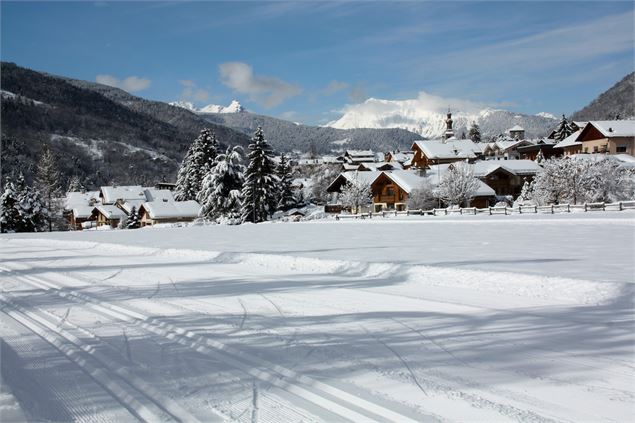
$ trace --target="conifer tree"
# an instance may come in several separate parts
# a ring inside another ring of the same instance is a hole
[[[481,141],[481,136],[480,129],[478,125],[474,120],[469,131],[469,137],[472,141],[476,143],[480,143]]]
[[[45,145],[38,164],[38,170],[36,180],[36,187],[42,197],[45,207],[48,211],[47,218],[49,232],[52,231],[53,221],[60,218],[61,204],[60,200],[61,196],[59,181],[60,176],[53,153],[47,145]]]
[[[139,217],[138,212],[136,206],[133,206],[127,218],[125,226],[126,229],[135,229],[139,228]]]
[[[73,175],[69,181],[68,187],[67,189],[67,193],[72,192],[85,192],[86,190],[82,183],[80,179],[77,175]]]
[[[283,211],[288,210],[296,206],[296,200],[291,188],[292,182],[291,167],[284,154],[282,154],[279,163],[276,168],[276,174],[278,178],[278,200],[277,209]]]
[[[563,113],[562,119],[554,133],[554,140],[561,141],[566,138],[574,132],[573,126],[569,123],[564,114]]]
[[[256,223],[264,221],[275,211],[277,203],[276,198],[276,191],[277,178],[275,173],[272,150],[265,138],[261,127],[258,127],[249,146],[249,164],[246,171],[242,192],[243,196],[243,202],[241,212],[241,217],[243,222],[251,222]]]
[[[195,200],[201,189],[203,179],[210,171],[213,166],[217,154],[218,142],[214,133],[205,127],[189,148],[178,172],[177,179],[175,198],[178,201]]]
[[[20,218],[17,194],[15,186],[8,176],[5,180],[4,190],[0,198],[0,229],[2,233],[12,232],[16,232],[18,227]]]
[[[48,212],[43,203],[38,192],[31,187],[27,185],[22,174],[20,174],[16,185],[17,205],[19,217],[16,229],[19,232],[36,232],[41,230],[46,224],[48,216]]]
[[[215,164],[212,169],[204,179],[202,188],[197,198],[201,206],[200,216],[212,220],[218,220],[233,221],[239,218],[241,209],[242,199],[242,190],[244,179],[244,167],[242,164],[242,149],[239,145],[232,148],[228,148],[224,154],[219,154],[216,158]]]

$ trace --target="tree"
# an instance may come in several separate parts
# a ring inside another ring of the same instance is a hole
[[[232,222],[239,218],[242,201],[242,188],[244,180],[244,167],[242,164],[242,149],[239,145],[232,148],[227,148],[226,152],[217,156],[214,166],[203,181],[203,186],[197,198],[201,206],[200,216],[212,220],[223,220]]]
[[[593,163],[589,170],[590,174],[589,179],[589,191],[587,195],[587,200],[595,202],[612,202],[616,201],[629,200],[633,198],[633,193],[634,185],[632,177],[626,169],[622,168],[618,162],[608,157]]]
[[[245,178],[242,190],[243,198],[243,202],[241,210],[241,217],[243,222],[251,222],[256,223],[264,221],[275,211],[277,203],[276,198],[276,190],[277,178],[274,172],[274,166],[272,150],[265,138],[261,127],[258,127],[249,146],[249,164],[245,174]]]
[[[441,181],[438,187],[438,195],[450,206],[458,206],[467,205],[476,192],[479,186],[479,182],[474,176],[473,170],[471,166],[463,162],[459,162],[451,165],[446,173],[442,177]]]
[[[360,212],[362,206],[367,205],[372,202],[372,192],[370,183],[365,181],[360,178],[358,173],[356,170],[354,177],[342,187],[340,195],[341,202],[343,206],[351,207],[351,211],[354,213]]]
[[[201,190],[203,178],[211,171],[217,154],[218,144],[215,133],[205,127],[189,148],[178,172],[175,194],[175,199],[178,201],[195,200]]]
[[[316,204],[325,204],[328,202],[330,194],[326,191],[328,187],[339,174],[339,170],[332,165],[324,164],[315,168],[315,172],[311,175],[310,196],[309,200],[311,200]]]
[[[422,180],[421,184],[417,188],[413,189],[409,195],[408,204],[408,208],[412,210],[428,210],[435,207],[437,200],[434,194],[432,185],[427,178]]]
[[[16,229],[19,232],[36,232],[42,230],[45,226],[48,219],[48,212],[43,203],[38,192],[31,187],[27,185],[21,173],[17,182],[16,191],[18,203],[17,204],[18,212],[20,217]]]
[[[2,233],[12,232],[16,232],[18,228],[20,218],[18,202],[18,198],[15,186],[9,177],[5,178],[4,190],[0,198],[0,229]]]
[[[481,136],[480,129],[478,125],[475,121],[473,121],[468,133],[469,137],[472,141],[476,143],[480,143],[481,141]]]
[[[276,168],[276,174],[278,178],[278,199],[277,210],[286,211],[296,206],[297,202],[293,192],[291,188],[292,182],[291,167],[284,154],[282,154],[279,163]]]
[[[566,138],[574,132],[573,126],[569,123],[564,114],[563,113],[562,119],[558,126],[554,132],[554,140],[561,141]]]
[[[133,206],[128,216],[125,224],[125,228],[128,229],[135,229],[139,228],[140,224],[139,219],[139,215],[136,206]]]
[[[576,204],[587,199],[591,187],[592,179],[590,168],[592,163],[587,160],[579,160],[568,158],[551,158],[541,163],[543,170],[534,178],[533,187],[532,199],[539,204],[543,205],[548,204],[559,204],[565,202],[572,202]]]
[[[67,192],[85,192],[86,190],[82,183],[80,179],[77,175],[73,175],[69,181]]]
[[[48,211],[47,218],[49,231],[52,231],[53,221],[58,221],[61,217],[61,194],[59,182],[60,176],[54,155],[48,145],[45,145],[38,164],[38,168],[36,180],[36,187],[43,199],[45,207]]]

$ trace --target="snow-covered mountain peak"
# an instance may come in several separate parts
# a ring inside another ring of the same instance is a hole
[[[168,103],[171,105],[189,110],[196,113],[200,113],[204,114],[209,113],[239,113],[245,110],[238,100],[233,100],[228,106],[224,106],[212,104],[210,104],[199,109],[194,106],[191,102],[183,101],[179,101]]]

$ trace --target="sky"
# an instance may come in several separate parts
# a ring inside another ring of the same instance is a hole
[[[200,107],[210,103],[227,105],[236,98],[250,111],[308,124],[324,124],[340,117],[342,111],[371,97],[392,100],[415,99],[423,93],[443,104],[457,99],[528,114],[547,112],[560,116],[580,109],[635,68],[634,2],[609,1],[593,2],[446,1],[442,2],[283,2],[215,1],[167,2],[1,2],[1,59],[40,71],[117,86],[144,98],[163,101],[187,100]]]

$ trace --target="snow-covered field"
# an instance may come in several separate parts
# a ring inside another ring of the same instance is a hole
[[[635,213],[622,212],[592,214],[429,218],[410,217],[357,221],[290,223],[0,236],[0,308],[1,361],[0,420],[117,421],[326,421],[632,421],[635,414],[634,248]]]

